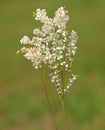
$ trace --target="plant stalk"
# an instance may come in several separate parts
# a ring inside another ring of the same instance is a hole
[[[64,115],[65,122],[66,126],[66,129],[69,130],[69,126],[67,117],[66,112],[64,101],[64,85],[65,87],[64,78],[64,74],[63,70],[61,70],[61,74],[62,86],[63,95],[61,96],[60,94],[59,97],[60,99],[62,104]]]
[[[64,101],[60,95],[59,96],[59,97],[61,101],[64,114],[65,123],[66,127],[67,130],[69,130],[69,126],[67,116],[65,106]]]
[[[54,116],[51,106],[50,101],[49,99],[47,90],[45,81],[44,76],[45,78],[43,71],[42,73],[42,81],[44,90],[45,96],[47,100],[47,101],[50,111],[53,123],[54,123],[55,129],[56,130],[58,130],[57,127]]]

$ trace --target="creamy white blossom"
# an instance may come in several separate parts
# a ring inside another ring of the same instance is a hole
[[[24,36],[20,41],[21,44],[29,44],[30,42],[30,38],[28,36]]]
[[[40,10],[42,9],[37,9],[35,14],[33,11],[33,13],[35,16],[35,20],[38,20],[42,22],[42,23],[46,22],[48,18],[46,10],[44,9]]]
[[[66,24],[69,19],[69,16],[67,15],[67,11],[65,11],[63,7],[60,7],[55,13],[54,22],[58,27],[59,28],[61,29],[66,28]]]
[[[50,70],[52,72],[48,75],[51,77],[51,82],[54,83],[57,89],[58,94],[63,98],[66,92],[69,92],[69,90],[72,84],[73,84],[77,77],[76,75],[72,74],[72,68],[71,70],[73,59],[74,61],[74,57],[77,51],[77,42],[78,38],[77,31],[76,33],[73,29],[70,35],[66,29],[66,25],[69,19],[68,12],[69,11],[66,11],[64,7],[60,7],[55,13],[55,14],[54,18],[49,18],[45,9],[37,9],[36,12],[33,13],[34,15],[35,20],[39,21],[42,23],[42,27],[34,29],[33,32],[34,35],[30,41],[30,38],[28,36],[24,36],[20,41],[21,44],[28,44],[31,46],[29,47],[23,47],[17,52],[21,52],[25,58],[31,61],[35,69],[41,68],[43,64],[46,64]],[[68,79],[65,74],[66,72],[68,76]],[[65,79],[66,77],[66,81]]]

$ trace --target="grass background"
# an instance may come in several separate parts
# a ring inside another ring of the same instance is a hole
[[[32,31],[39,23],[35,22],[32,16],[32,12],[39,8],[46,8],[48,12],[48,15],[53,17],[54,12],[57,8],[64,5],[69,12],[70,20],[68,26],[68,31],[73,29],[77,31],[79,36],[78,49],[79,47],[78,54],[75,58],[73,69],[75,73],[79,74],[79,77],[75,84],[72,88],[70,93],[65,99],[66,107],[70,126],[70,130],[105,130],[105,56],[105,4],[105,0],[46,0],[0,0],[0,130],[54,130],[54,128],[50,115],[49,109],[44,95],[43,90],[40,73],[39,71],[35,71],[30,62],[29,62],[20,55],[16,55],[16,52],[19,48],[19,41],[22,36],[25,35],[32,37]],[[54,110],[56,121],[60,130],[64,130],[65,126],[60,102],[57,96],[55,87],[48,81],[47,85],[53,110]],[[46,75],[46,80],[48,80],[47,77]]]

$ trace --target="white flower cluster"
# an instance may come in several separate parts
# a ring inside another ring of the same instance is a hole
[[[25,36],[20,40],[21,44],[28,44],[31,46],[29,47],[22,47],[19,52],[23,53],[23,56],[32,62],[32,63],[36,70],[37,69],[42,67],[42,64],[47,64],[49,69],[51,70],[51,73],[49,74],[51,77],[51,82],[55,83],[57,90],[58,94],[63,98],[66,92],[68,92],[73,82],[76,80],[77,76],[73,74],[72,73],[71,69],[73,60],[75,55],[77,51],[77,46],[76,46],[78,38],[78,36],[77,34],[73,29],[70,35],[66,29],[66,25],[69,19],[69,17],[67,14],[68,12],[63,8],[65,7],[60,7],[55,13],[55,15],[53,19],[48,17],[45,9],[37,9],[36,12],[33,13],[35,20],[37,20],[41,22],[42,23],[42,27],[41,28],[37,28],[33,30],[33,34],[34,34],[33,38],[30,40],[31,39],[27,36]],[[68,79],[66,78],[67,73],[68,75]]]

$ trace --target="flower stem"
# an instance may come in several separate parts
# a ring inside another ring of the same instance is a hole
[[[65,107],[64,100],[62,100],[62,103],[64,114],[66,125],[67,130],[69,130],[69,126],[66,113]]]
[[[66,112],[64,101],[64,98],[63,100],[59,94],[59,97],[61,101],[63,109],[65,122],[66,125],[66,129],[69,130],[69,126],[67,117]]]
[[[66,126],[66,129],[69,130],[69,126],[67,117],[66,112],[64,101],[64,85],[65,87],[64,78],[64,72],[62,68],[61,72],[61,76],[62,84],[62,90],[63,92],[62,97],[60,94],[59,97],[60,99],[62,104],[64,115],[65,122]]]
[[[50,101],[48,95],[45,81],[44,76],[45,78],[43,71],[42,74],[42,81],[44,90],[45,96],[47,100],[47,101],[50,111],[53,123],[54,123],[55,129],[56,130],[58,130],[56,124],[53,112],[51,106]]]

